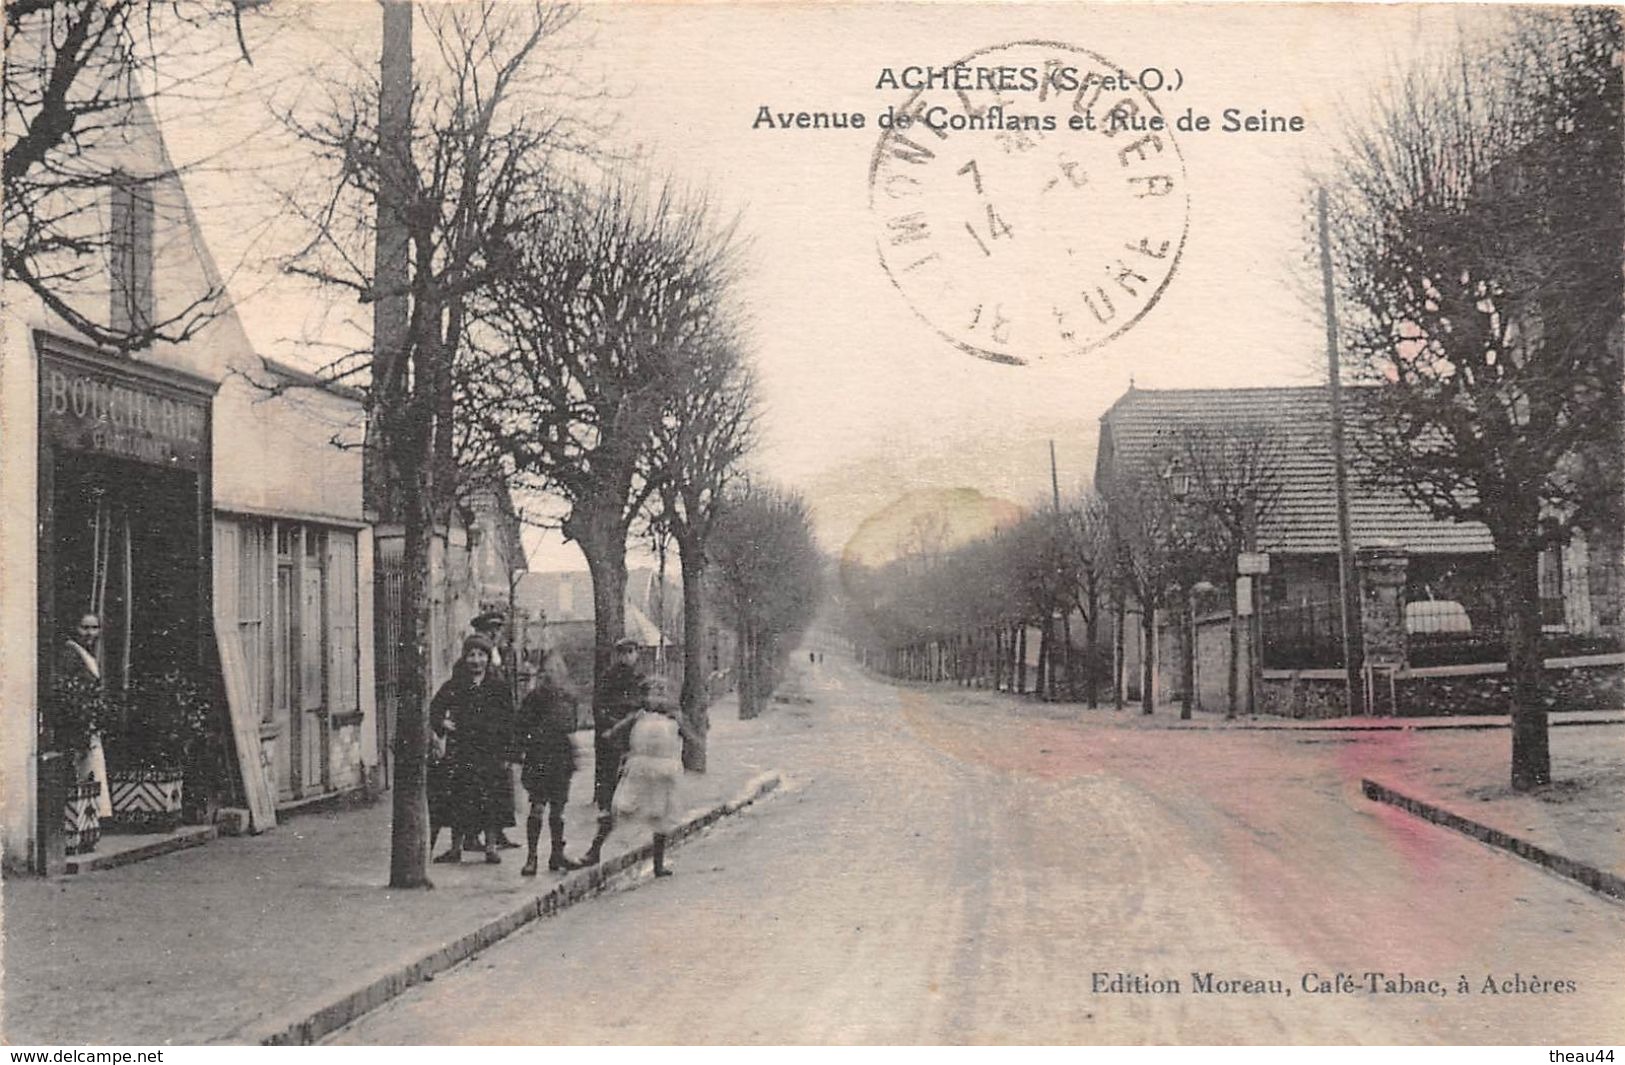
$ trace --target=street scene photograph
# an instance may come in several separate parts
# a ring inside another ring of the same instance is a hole
[[[90,1061],[62,1048],[165,1048],[658,1046],[1527,1047],[1543,1061],[1609,1063],[1625,1032],[1625,32],[1619,7],[1495,4],[553,2],[548,0],[8,0],[4,7],[3,273],[0,330],[0,1034],[15,1060]]]

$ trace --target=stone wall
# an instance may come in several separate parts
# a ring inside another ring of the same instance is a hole
[[[1490,672],[1461,670],[1441,674],[1407,675],[1396,681],[1397,716],[1418,717],[1508,714],[1510,710],[1510,681],[1504,670]],[[1625,708],[1625,664],[1549,666],[1542,676],[1541,697],[1550,711],[1601,711]],[[1321,670],[1307,674],[1268,675],[1264,682],[1261,713],[1304,720],[1347,716],[1346,682],[1340,677],[1320,676]],[[1379,694],[1378,706],[1386,709],[1387,691]]]
[[[1343,717],[1348,715],[1346,684],[1342,678],[1307,677],[1295,673],[1286,677],[1266,676],[1262,687],[1261,714],[1298,719],[1317,719]]]
[[[1400,712],[1402,716],[1447,716],[1481,714],[1505,714],[1510,712],[1510,679],[1505,672],[1481,674],[1411,677],[1399,683]],[[1625,707],[1625,665],[1600,665],[1547,669],[1542,675],[1541,698],[1549,711],[1578,710],[1582,711],[1615,710]]]

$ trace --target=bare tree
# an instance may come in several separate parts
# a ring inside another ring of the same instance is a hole
[[[5,117],[4,184],[4,278],[27,288],[55,315],[94,344],[125,350],[189,339],[223,310],[225,293],[219,279],[199,278],[195,291],[154,293],[148,261],[154,252],[154,215],[183,226],[185,214],[175,203],[174,182],[181,169],[165,152],[140,150],[130,131],[156,125],[155,105],[223,91],[213,79],[221,68],[250,61],[241,19],[254,0],[13,0],[5,5],[3,101]],[[112,226],[103,221],[110,202]]]
[[[623,175],[540,222],[520,241],[510,270],[480,303],[482,358],[472,378],[479,424],[517,476],[562,498],[568,508],[561,532],[581,548],[593,577],[595,616],[595,708],[614,643],[624,635],[625,550],[632,525],[659,487],[666,471],[656,466],[654,444],[665,417],[686,389],[694,388],[705,347],[714,339],[718,302],[730,265],[731,232],[713,226],[703,197],[684,199],[667,187],[649,199]]]
[[[1542,665],[1537,573],[1538,553],[1579,527],[1617,527],[1621,373],[1621,249],[1625,244],[1621,150],[1620,15],[1614,9],[1577,7],[1518,13],[1509,32],[1481,45],[1465,45],[1444,65],[1415,68],[1375,103],[1370,120],[1351,131],[1332,186],[1332,240],[1347,343],[1355,364],[1374,382],[1371,457],[1381,476],[1444,519],[1484,523],[1495,543],[1512,690],[1512,786],[1523,791],[1551,780],[1546,713],[1537,696]]]
[[[1102,602],[1108,591],[1111,577],[1110,552],[1110,527],[1105,501],[1092,490],[1066,503],[1062,508],[1064,567],[1070,584],[1069,595],[1071,606],[1081,612],[1086,627],[1085,644],[1084,681],[1088,705],[1092,708],[1098,705],[1097,649]],[[1068,664],[1068,682],[1073,682]],[[1066,644],[1070,654],[1070,634]]]
[[[1284,449],[1278,435],[1266,424],[1244,421],[1219,425],[1197,424],[1183,427],[1161,461],[1168,463],[1170,474],[1179,480],[1176,504],[1186,508],[1196,525],[1188,530],[1186,547],[1187,593],[1193,582],[1206,579],[1227,585],[1237,572],[1237,561],[1243,552],[1257,550],[1257,530],[1277,506],[1285,484],[1280,473]],[[1234,717],[1239,707],[1240,631],[1237,596],[1228,594],[1230,649],[1227,682],[1227,716]],[[1262,650],[1255,639],[1250,645],[1253,700],[1257,700]],[[1194,625],[1187,619],[1185,627],[1191,628],[1184,645],[1187,687],[1193,675]],[[1253,615],[1256,619],[1259,603],[1253,602]]]
[[[551,208],[545,171],[551,153],[565,146],[558,118],[538,115],[519,94],[534,78],[544,43],[571,22],[573,10],[541,4],[487,2],[418,8],[416,20],[430,37],[428,69],[412,69],[414,6],[385,4],[384,60],[378,76],[332,90],[332,108],[313,118],[290,115],[287,120],[332,178],[317,202],[290,201],[312,235],[286,269],[379,306],[374,351],[354,354],[324,369],[330,379],[360,378],[368,382],[370,501],[383,518],[403,525],[399,698],[390,884],[395,887],[427,886],[428,829],[424,787],[427,738],[430,547],[434,529],[449,521],[458,483],[456,380],[458,353],[467,349],[468,301],[506,271],[515,234],[532,229]]]
[[[787,655],[812,622],[821,600],[824,563],[812,534],[810,512],[800,495],[760,486],[750,486],[727,501],[712,539],[711,555],[722,606],[735,629],[740,718],[758,717],[772,692]]]
[[[683,592],[684,666],[679,708],[700,740],[684,745],[684,764],[692,772],[706,771],[709,690],[704,641],[705,631],[707,546],[719,520],[727,491],[739,476],[741,460],[753,444],[757,406],[753,376],[743,358],[735,331],[725,319],[717,318],[715,333],[697,347],[686,386],[672,396],[655,432],[652,462],[658,473],[657,507],[650,518],[650,526],[675,538],[679,550]]]
[[[1178,605],[1212,565],[1211,527],[1181,501],[1165,457],[1157,454],[1118,472],[1104,488],[1112,567],[1123,592],[1139,605],[1142,637],[1142,706],[1145,713],[1152,713],[1157,661],[1157,611],[1171,604]],[[1190,698],[1190,658],[1194,646],[1186,608],[1179,606],[1187,683],[1186,698]]]

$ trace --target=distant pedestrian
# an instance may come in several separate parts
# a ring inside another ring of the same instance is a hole
[[[459,863],[465,840],[474,833],[485,832],[485,862],[499,864],[496,844],[501,820],[513,814],[506,763],[515,757],[512,698],[503,678],[490,668],[491,643],[486,637],[475,634],[464,639],[462,656],[451,677],[435,696],[430,709],[435,735],[445,741],[442,817],[449,822],[453,832],[450,848],[434,862]]]
[[[626,729],[616,727],[627,722],[646,705],[649,684],[637,668],[638,643],[626,637],[616,644],[614,661],[602,678],[594,711],[595,745],[594,800],[598,810],[598,825],[593,841],[581,860],[581,865],[592,865],[600,860],[602,845],[614,827],[613,798],[627,748]]]
[[[620,781],[614,794],[613,809],[619,823],[641,827],[653,834],[654,876],[668,877],[672,872],[665,864],[665,853],[669,834],[676,828],[681,811],[678,802],[678,788],[683,772],[681,758],[684,738],[697,743],[698,738],[681,719],[676,705],[660,693],[650,699],[646,708],[616,725],[615,730],[628,730],[628,751]]]
[[[521,703],[519,718],[521,744],[524,754],[523,783],[530,799],[526,829],[528,854],[520,875],[535,876],[538,869],[538,847],[544,810],[548,820],[551,844],[548,870],[563,871],[577,867],[565,857],[564,814],[576,761],[571,735],[575,728],[576,700],[548,670],[545,655],[539,665],[535,682]]]

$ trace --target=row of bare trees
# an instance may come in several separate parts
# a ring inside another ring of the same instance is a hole
[[[741,719],[758,717],[783,675],[790,652],[796,648],[813,621],[823,596],[824,559],[813,536],[810,511],[804,499],[796,493],[755,484],[746,486],[722,508],[712,534],[709,558],[717,603],[735,631],[737,684]]]
[[[594,577],[597,675],[623,631],[627,540],[637,530],[677,542],[684,576],[685,676],[681,707],[702,737],[706,729],[705,590],[714,588],[747,647],[775,646],[804,626],[817,585],[799,580],[812,547],[805,506],[796,498],[734,485],[753,439],[756,405],[742,316],[731,295],[741,243],[704,197],[606,156],[593,116],[603,96],[579,84],[571,68],[584,24],[576,7],[535,0],[428,5],[382,0],[378,65],[332,66],[274,116],[296,138],[307,164],[281,204],[307,238],[283,263],[286,273],[371,309],[372,340],[321,367],[322,380],[359,388],[367,399],[366,490],[369,509],[404,531],[391,884],[427,885],[427,819],[424,798],[431,545],[460,502],[500,481],[562,501],[561,531],[581,547]],[[132,166],[131,135],[222,65],[250,62],[242,20],[264,6],[251,0],[19,0],[6,6],[5,273],[95,344],[127,349],[191,338],[225,305],[218,278],[145,316],[105,301],[107,261],[151,255],[152,227],[132,214],[119,233],[118,195],[149,202],[178,171],[159,149]],[[777,597],[755,586],[778,551],[796,576]],[[771,672],[756,651],[745,662],[753,677]],[[115,193],[114,233],[101,218],[110,190]],[[691,766],[704,768],[704,743],[691,747]],[[768,688],[754,683],[747,698],[754,707]],[[712,540],[724,551],[711,567]]]
[[[404,557],[392,885],[427,884],[423,776],[430,541],[464,493],[494,480],[559,501],[558,526],[582,551],[594,581],[596,703],[614,642],[624,635],[627,541],[643,531],[676,541],[683,561],[686,636],[682,709],[701,738],[708,727],[704,629],[707,557],[754,435],[756,407],[742,318],[732,296],[740,242],[705,198],[603,156],[557,91],[559,51],[577,28],[577,10],[548,4],[487,2],[452,5],[383,4],[383,52],[378,72],[331,93],[324,113],[287,117],[331,178],[301,203],[313,239],[288,268],[374,307],[373,347],[334,361],[326,376],[363,385],[369,398],[369,489],[379,514],[404,526]],[[689,746],[691,768],[705,767],[704,742]]]
[[[1123,626],[1131,604],[1141,619],[1143,648],[1155,649],[1155,617],[1167,607],[1181,620],[1186,717],[1190,715],[1195,641],[1190,601],[1196,591],[1227,589],[1239,555],[1251,547],[1259,521],[1268,515],[1280,495],[1281,440],[1266,425],[1235,423],[1182,427],[1144,457],[1116,468],[1098,490],[1035,508],[1011,527],[947,551],[913,550],[878,568],[850,563],[842,573],[844,626],[879,669],[923,679],[953,679],[1027,691],[1026,633],[1037,628],[1039,641],[1033,690],[1045,698],[1081,698],[1096,706],[1108,675],[1114,704],[1122,706]],[[1232,642],[1228,705],[1234,714],[1238,699],[1239,629],[1230,597]],[[1141,692],[1148,713],[1156,665],[1153,651],[1142,656]],[[1108,654],[1101,645],[1108,620],[1116,644]],[[1076,662],[1076,635],[1082,635],[1083,659]],[[1073,633],[1074,617],[1084,625],[1084,633]]]

